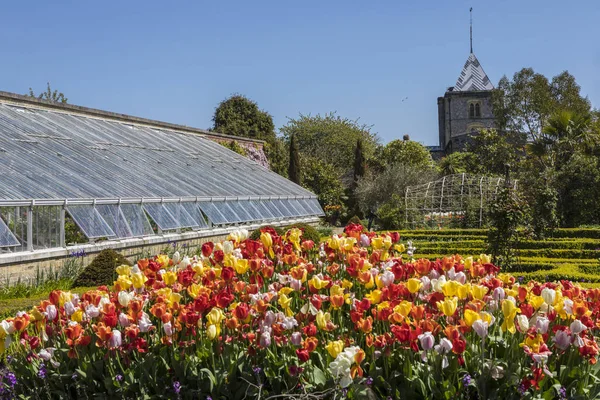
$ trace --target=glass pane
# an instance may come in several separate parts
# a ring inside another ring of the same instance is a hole
[[[227,204],[235,213],[240,219],[240,222],[246,222],[255,220],[255,219],[250,213],[243,205],[240,201],[229,201],[231,202],[227,202]]]
[[[227,218],[223,215],[215,205],[215,203],[209,202],[199,202],[198,204],[200,208],[207,216],[212,223],[217,225],[226,223],[228,222]]]
[[[199,207],[199,204],[194,202],[184,202],[180,204],[190,216],[194,219],[195,223],[195,229],[199,229],[208,228],[208,225]]]
[[[293,212],[294,216],[305,216],[306,214],[303,207],[301,207],[298,201],[298,200],[293,199],[289,199],[287,200],[283,200],[289,210]]]
[[[89,205],[73,205],[71,206],[67,206],[67,210],[86,237],[91,239],[105,237],[116,237],[115,233],[105,221],[94,207]]]
[[[258,211],[250,201],[246,200],[242,201],[239,201],[240,204],[246,211],[251,217],[253,221],[259,221],[267,219],[267,217],[262,213]]]
[[[121,204],[120,206],[121,212],[129,227],[133,237],[138,237],[152,235],[154,232],[148,219],[141,205],[142,204]]]
[[[117,204],[113,204],[111,205],[97,205],[96,208],[102,217],[116,234],[120,238],[125,238],[133,236],[131,231],[128,225]]]
[[[295,212],[291,210],[283,200],[282,200],[276,199],[278,200],[271,200],[271,201],[278,210],[280,210],[284,217],[291,217],[295,216]]]
[[[175,220],[178,221],[179,228],[183,228],[198,227],[198,223],[193,219],[181,205],[180,203],[164,203],[163,205]]]
[[[0,247],[6,247],[19,246],[20,244],[19,242],[1,218],[0,219]]]
[[[162,204],[158,203],[150,203],[142,205],[146,211],[154,221],[161,230],[171,230],[179,228],[179,223],[175,219],[167,210]]]
[[[280,207],[275,204],[272,200],[265,200],[267,201],[263,201],[263,203],[269,210],[274,216],[276,218],[280,218],[285,217],[287,216]]]
[[[298,210],[302,211],[302,215],[307,216],[312,215],[314,214],[309,205],[305,203],[303,199],[301,200],[295,200],[295,204],[296,204]]]
[[[274,215],[265,204],[261,201],[253,200],[254,201],[250,201],[250,202],[260,214],[263,218],[262,219],[266,220],[275,219]]]
[[[244,219],[236,213],[230,205],[226,202],[221,201],[219,202],[213,202],[214,205],[224,217],[226,219],[225,223],[236,223],[244,221]]]
[[[319,202],[317,198],[313,198],[311,199],[304,199],[303,201],[310,207],[313,212],[314,215],[322,216],[325,214],[324,213]]]

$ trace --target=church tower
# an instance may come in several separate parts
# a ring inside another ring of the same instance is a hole
[[[438,98],[439,140],[441,151],[447,155],[453,152],[462,150],[469,140],[470,136],[482,129],[495,127],[495,123],[491,98],[494,87],[490,80],[484,71],[479,61],[473,52],[472,37],[472,22],[471,24],[471,50],[468,58],[457,81],[455,86],[448,88],[444,96]]]

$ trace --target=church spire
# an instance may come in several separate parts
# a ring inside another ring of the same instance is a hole
[[[471,6],[470,11],[470,53],[473,53],[473,41],[472,24],[472,12],[473,8]]]

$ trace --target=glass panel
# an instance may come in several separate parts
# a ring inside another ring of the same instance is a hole
[[[187,212],[181,205],[180,203],[163,203],[163,205],[167,210],[178,222],[180,228],[188,228],[193,227],[197,228],[198,224]]]
[[[86,236],[91,239],[95,238],[110,237],[116,236],[114,232],[93,206],[85,205],[74,205],[70,206],[67,206],[67,210],[75,222]]]
[[[271,200],[265,200],[267,201],[263,201],[263,203],[269,210],[274,216],[276,218],[280,218],[285,217],[287,216],[282,209],[278,206]]]
[[[0,219],[0,247],[6,247],[19,246],[20,242],[16,238],[1,218]]]
[[[213,202],[214,205],[224,217],[226,219],[225,223],[235,223],[242,222],[244,219],[238,215],[228,203],[223,201]]]
[[[179,228],[179,223],[175,219],[167,210],[162,204],[158,203],[148,203],[143,205],[144,209],[147,211],[150,216],[161,230],[171,230]]]
[[[252,200],[254,201],[250,201],[250,202],[258,211],[263,217],[264,220],[275,219],[275,217],[273,213],[269,209],[262,201]]]
[[[239,201],[240,204],[246,211],[251,217],[253,221],[259,221],[268,219],[264,214],[257,210],[251,202],[247,200],[242,200],[244,201]]]
[[[208,225],[199,207],[199,203],[184,202],[180,204],[190,216],[194,219],[195,223],[195,229],[199,229],[208,228]]]
[[[211,202],[199,202],[198,204],[200,208],[207,216],[212,223],[217,225],[227,223],[228,219],[223,215],[215,205],[215,203]]]
[[[298,210],[302,211],[302,215],[307,216],[312,215],[314,214],[309,205],[305,203],[303,199],[299,200],[295,200],[295,204],[296,204]]]
[[[322,216],[325,214],[324,213],[319,202],[317,198],[313,198],[311,199],[306,199],[304,200],[310,207],[314,214],[315,215]]]
[[[305,216],[306,214],[305,210],[301,207],[298,201],[298,200],[293,199],[289,199],[287,200],[283,200],[283,201],[289,209],[293,212],[294,216]]]
[[[230,201],[226,203],[235,213],[239,218],[241,223],[242,222],[246,222],[256,220],[242,204],[240,201]]]
[[[123,238],[132,237],[133,235],[128,225],[117,204],[111,205],[97,205],[96,208],[100,214],[107,223],[116,234],[118,238]]]
[[[286,217],[291,217],[296,216],[294,211],[289,208],[286,203],[282,200],[276,199],[278,200],[271,200],[271,201],[276,208],[281,211],[282,215]]]
[[[138,237],[152,235],[154,232],[150,223],[141,205],[142,204],[121,204],[120,207],[122,214],[128,225],[131,231],[133,237]]]

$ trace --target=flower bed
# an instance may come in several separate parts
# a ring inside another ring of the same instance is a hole
[[[500,273],[484,254],[477,259],[455,256],[434,261],[409,259],[397,233],[365,234],[358,225],[352,225],[342,237],[334,236],[321,246],[302,240],[301,231],[293,228],[281,236],[267,229],[257,241],[248,239],[245,231],[234,232],[224,243],[205,243],[199,256],[162,255],[117,268],[118,278],[111,288],[103,287],[79,295],[56,290],[36,307],[0,322],[0,349],[3,359],[0,371],[0,396],[81,398],[104,392],[107,397],[228,398],[263,398],[284,393],[300,397],[310,392],[316,398],[363,398],[367,396],[386,398],[563,398],[577,396],[591,397],[599,393],[598,349],[597,338],[600,327],[600,289],[585,289],[566,281],[555,283],[521,283],[510,275]]]

